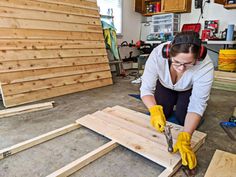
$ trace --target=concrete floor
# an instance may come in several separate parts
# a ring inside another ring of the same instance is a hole
[[[131,93],[134,94],[139,93],[139,85],[134,85],[130,84],[130,79],[126,79],[116,78],[114,85],[50,99],[56,102],[55,108],[47,110],[19,115],[6,118],[0,120],[0,149],[10,146],[72,123],[77,119],[85,115],[102,109],[109,106],[120,105],[138,111],[145,112],[146,110],[143,104],[137,100],[127,95]],[[72,132],[9,157],[0,161],[0,177],[26,177],[45,176],[49,174],[109,141],[109,140],[102,136],[83,127]],[[207,110],[205,113],[206,122],[198,129],[208,134],[206,142],[197,152],[198,164],[198,177],[204,176],[205,172],[216,149],[224,150],[229,152],[236,153],[236,142],[232,142],[219,125],[220,120],[225,120],[230,117],[236,104],[236,92],[221,91],[213,89]],[[123,147],[119,147],[72,175],[80,177],[155,177],[159,175],[164,168],[138,155]],[[185,176],[180,169],[174,176],[178,177]]]

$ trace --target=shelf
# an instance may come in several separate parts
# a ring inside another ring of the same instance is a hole
[[[223,6],[225,7],[223,8],[230,9],[236,9],[236,4],[227,4]]]
[[[147,13],[143,15],[145,16],[149,16],[156,15],[170,13],[168,12],[157,12],[153,13]]]

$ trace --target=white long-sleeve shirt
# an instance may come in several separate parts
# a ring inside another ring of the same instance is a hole
[[[192,88],[192,93],[190,97],[190,100],[187,111],[196,113],[202,116],[205,110],[207,105],[207,101],[209,98],[211,87],[213,82],[214,74],[214,67],[212,62],[209,58],[205,58],[203,61],[199,62],[195,65],[185,71],[180,79],[174,84],[172,82],[170,73],[169,68],[169,64],[167,59],[162,57],[162,50],[164,43],[153,49],[145,65],[144,72],[142,76],[142,82],[140,90],[141,92],[141,97],[148,95],[154,95],[158,78],[160,82],[164,87],[177,91],[184,91],[188,90]]]

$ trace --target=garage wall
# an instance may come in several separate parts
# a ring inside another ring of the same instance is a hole
[[[57,96],[112,84],[110,69],[105,48],[101,25],[96,0],[20,0],[0,0],[0,79],[4,105],[8,107]]]
[[[227,28],[228,24],[236,24],[236,9],[228,10],[223,7],[223,5],[218,4],[214,3],[214,0],[211,0],[211,3],[206,3],[204,10],[203,19],[201,17],[200,22],[202,25],[202,30],[204,27],[204,21],[207,20],[219,20],[219,31],[221,31]],[[200,13],[200,9],[195,9],[194,4],[195,0],[192,0],[192,8],[191,13],[187,13],[181,14],[181,26],[186,23],[197,23]]]

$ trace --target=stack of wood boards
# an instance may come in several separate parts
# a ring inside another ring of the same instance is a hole
[[[86,116],[79,119],[76,122],[104,136],[141,155],[166,168],[160,176],[171,176],[181,165],[181,158],[179,154],[172,154],[168,152],[167,144],[166,139],[164,134],[158,132],[150,126],[149,116],[126,108],[119,106],[113,106],[115,107],[105,109]],[[191,144],[195,152],[205,141],[206,134],[198,131],[195,131],[192,137]],[[175,143],[179,132],[183,130],[183,127],[178,125],[167,122],[173,126],[172,130],[171,128],[174,143]]]
[[[111,74],[106,51],[104,41],[97,4],[95,0],[19,0],[0,0],[0,7],[0,79],[4,105],[7,107],[18,105],[34,101],[85,90],[104,86],[112,84]]]
[[[236,73],[232,72],[215,71],[214,74],[214,79],[213,88],[223,90],[232,91],[236,91]]]
[[[220,150],[216,150],[208,168],[206,172],[205,177],[235,177],[236,175],[236,154],[234,154],[226,152]]]

